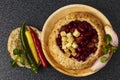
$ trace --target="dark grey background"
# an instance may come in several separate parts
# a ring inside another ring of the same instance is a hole
[[[72,77],[62,74],[49,65],[48,68],[49,69],[44,69],[41,67],[40,66],[39,73],[40,74],[35,74],[29,70],[28,69],[16,67],[17,68],[12,68],[9,63],[11,60],[10,56],[8,54],[7,47],[7,43],[8,37],[12,29],[18,27],[23,20],[26,20],[28,25],[32,25],[38,27],[36,28],[42,29],[43,25],[45,21],[48,17],[51,14],[56,10],[61,7],[69,4],[73,4],[75,3],[80,4],[84,4],[92,6],[96,8],[102,12],[110,21],[113,26],[114,29],[117,33],[120,38],[120,0],[35,0],[0,0],[0,80],[120,80],[120,50],[116,53],[115,53],[110,61],[105,68],[104,68],[95,74],[91,75],[87,77],[79,78]]]

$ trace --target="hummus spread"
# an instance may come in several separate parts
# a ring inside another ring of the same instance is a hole
[[[55,61],[61,65],[62,66],[69,69],[77,69],[82,70],[89,69],[95,62],[98,58],[99,57],[103,55],[103,51],[102,50],[104,43],[103,39],[105,34],[104,27],[100,21],[97,17],[89,13],[85,12],[74,12],[76,13],[71,13],[67,15],[59,20],[58,20],[54,26],[54,27],[49,36],[49,39],[48,44],[50,53]],[[70,23],[72,21],[76,21],[74,20],[86,21],[92,25],[93,27],[97,32],[98,36],[98,41],[99,39],[98,43],[97,47],[98,47],[97,51],[93,54],[92,54],[84,61],[78,61],[72,58],[66,57],[63,52],[63,50],[62,52],[56,42],[56,37],[58,36],[59,32],[59,31],[63,25]]]

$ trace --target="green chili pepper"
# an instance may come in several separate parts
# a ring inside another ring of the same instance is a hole
[[[28,44],[27,39],[25,35],[25,30],[26,30],[25,26],[26,26],[25,22],[23,22],[21,27],[20,34],[22,44],[25,51],[26,56],[31,67],[31,69],[34,73],[38,73],[38,67],[33,57]]]

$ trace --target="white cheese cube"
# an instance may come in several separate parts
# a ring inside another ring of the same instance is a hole
[[[76,56],[77,55],[76,51],[75,53],[70,53],[73,55],[71,56]]]
[[[71,54],[69,50],[67,49],[63,50],[65,51],[65,55],[66,57],[70,57]]]
[[[70,47],[71,54],[74,56],[77,54],[74,48]]]
[[[66,41],[62,41],[62,44],[63,46],[67,44],[67,42]]]
[[[67,37],[62,37],[62,42],[66,42],[67,41]]]
[[[67,37],[69,38],[73,36],[72,35],[69,31],[69,33],[67,33]]]
[[[69,49],[64,49],[64,52],[69,52]]]
[[[68,48],[69,48],[73,45],[71,43],[67,43],[66,46]]]
[[[66,46],[62,46],[63,51],[64,50],[68,48]]]
[[[72,46],[75,50],[78,46],[76,42],[73,42]]]
[[[70,48],[71,52],[74,53],[75,53],[75,49],[71,47]]]
[[[80,32],[76,29],[75,30],[73,33],[74,36],[76,37],[80,36]]]
[[[72,36],[67,39],[68,43],[73,43],[74,39]]]
[[[65,56],[69,58],[71,54],[67,52],[66,54],[65,52]]]
[[[66,36],[66,32],[65,31],[61,31],[60,34],[62,37],[65,36]]]

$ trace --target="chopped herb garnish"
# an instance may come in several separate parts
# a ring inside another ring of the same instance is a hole
[[[104,56],[102,57],[101,58],[101,62],[103,63],[107,61],[108,59],[108,58]]]
[[[107,54],[109,50],[112,50],[114,54],[118,49],[118,47],[116,46],[112,46],[110,43],[110,42],[112,39],[110,35],[108,34],[106,34],[104,38],[104,40],[106,43],[106,44],[103,48],[104,55],[105,54]]]
[[[25,65],[25,61],[24,56],[25,51],[23,50],[21,50],[16,48],[13,50],[13,54],[18,56],[15,58],[16,59],[10,62],[12,66],[12,67],[16,67],[17,63],[16,63],[19,57],[20,61],[20,63],[24,65]]]
[[[17,65],[16,60],[12,60],[11,62],[10,60],[10,63],[12,67],[16,67]]]
[[[118,47],[112,46],[112,49],[113,53],[117,52],[117,51],[119,47],[117,46]]]
[[[19,50],[18,49],[14,49],[13,52],[14,55],[18,55],[19,54]]]
[[[111,49],[112,45],[108,44],[110,45],[105,45],[103,48],[104,54],[107,54],[110,49]]]
[[[19,57],[20,56],[16,56],[15,60],[10,61],[10,63],[12,67],[16,67],[17,65],[17,60]]]
[[[107,33],[104,37],[104,42],[105,40],[106,44],[103,48],[103,50],[104,54],[108,54],[109,50],[112,50],[114,54],[118,49],[118,47],[116,46],[111,45],[110,42],[112,39],[112,37],[108,34]],[[107,61],[108,59],[108,58],[104,56],[102,57],[101,58],[101,62],[103,63]]]
[[[106,34],[104,38],[104,41],[108,44],[106,45],[110,44],[110,42],[112,39],[110,35],[108,34]]]
[[[22,57],[20,57],[20,63],[24,65],[25,65],[25,59]]]
[[[14,56],[15,55],[19,55],[19,56],[25,52],[23,50],[15,49],[13,51]]]

